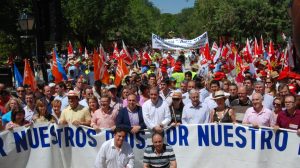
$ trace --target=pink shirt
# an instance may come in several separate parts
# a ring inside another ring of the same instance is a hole
[[[93,127],[95,125],[100,128],[110,128],[116,125],[116,117],[118,113],[118,111],[117,109],[113,109],[111,108],[108,113],[104,113],[102,110],[102,108],[101,108],[97,110],[96,110],[92,116],[91,125]]]
[[[274,126],[275,124],[275,119],[273,114],[272,111],[266,108],[263,108],[260,112],[256,112],[253,107],[251,107],[246,110],[245,115],[243,121],[244,124],[258,124],[260,126],[268,126],[266,127]]]

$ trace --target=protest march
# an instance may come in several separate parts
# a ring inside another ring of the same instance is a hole
[[[142,1],[136,0],[120,2],[115,0],[105,1],[39,1],[21,2],[14,0],[10,2],[5,0],[4,5],[7,11],[0,9],[0,18],[7,18],[0,30],[0,168],[30,168],[34,167],[57,168],[80,168],[84,167],[105,168],[175,168],[179,167],[190,168],[197,167],[214,168],[219,167],[244,168],[297,168],[300,163],[300,85],[299,58],[300,48],[299,13],[300,1],[235,1],[197,0],[184,2],[195,4],[182,9],[181,13],[165,13],[158,1]],[[3,72],[3,67],[10,70],[11,75],[7,75]],[[172,1],[172,9],[180,2]],[[21,12],[19,19],[14,13]]]

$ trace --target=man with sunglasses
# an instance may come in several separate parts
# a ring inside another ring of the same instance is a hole
[[[23,109],[26,105],[25,96],[25,88],[21,86],[19,86],[19,88],[18,86],[16,90],[17,96],[17,98],[21,104],[21,106]]]

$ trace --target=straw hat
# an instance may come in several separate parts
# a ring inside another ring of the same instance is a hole
[[[217,91],[216,91],[213,98],[212,99],[214,100],[218,99],[225,98],[225,95],[223,91],[221,90]]]

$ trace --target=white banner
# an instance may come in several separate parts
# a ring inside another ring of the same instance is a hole
[[[183,167],[188,168],[197,167],[214,168],[219,167],[242,168],[269,168],[294,168],[299,167],[300,161],[300,137],[294,133],[285,131],[277,131],[276,134],[273,130],[265,129],[255,129],[240,125],[226,124],[206,124],[204,125],[194,125],[188,126],[182,125],[178,127],[167,130],[165,136],[166,142],[173,146],[177,161],[178,167]],[[92,129],[84,127],[65,126],[51,125],[37,125],[32,128],[18,128],[13,131],[5,131],[0,133],[0,167],[3,168],[34,168],[38,167],[49,168],[74,168],[93,167],[96,155],[102,143],[112,137],[112,131],[104,131],[97,133]],[[134,149],[135,157],[135,167],[142,167],[143,153],[145,147],[151,143],[149,132],[141,132],[135,135],[130,134],[126,139]]]
[[[184,49],[199,49],[200,47],[204,47],[205,45],[208,41],[208,37],[207,32],[206,32],[201,35],[193,39],[189,40],[182,39],[178,38],[174,39],[163,39],[157,35],[153,34],[152,35],[152,48],[159,49],[179,50]]]

